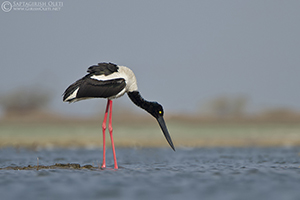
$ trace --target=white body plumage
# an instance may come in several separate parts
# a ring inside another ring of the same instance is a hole
[[[104,75],[94,75],[90,77],[93,79],[103,81],[111,80],[120,78],[124,78],[126,83],[126,86],[122,91],[115,95],[108,98],[111,99],[118,98],[122,96],[127,92],[137,91],[138,90],[136,78],[132,70],[124,66],[117,66],[119,67],[118,71],[106,76]]]

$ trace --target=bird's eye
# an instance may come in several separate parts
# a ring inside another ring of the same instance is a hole
[[[162,114],[162,111],[159,111],[159,114]]]

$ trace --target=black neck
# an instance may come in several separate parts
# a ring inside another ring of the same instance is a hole
[[[132,102],[136,105],[145,110],[151,114],[152,114],[150,110],[151,110],[153,102],[150,102],[146,100],[140,95],[139,91],[132,91],[134,92],[129,92],[127,93]]]

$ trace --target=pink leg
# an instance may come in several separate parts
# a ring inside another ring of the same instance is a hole
[[[112,148],[113,152],[114,160],[114,169],[118,169],[117,161],[116,156],[114,143],[113,136],[112,131],[113,133],[112,122],[112,102],[113,104],[112,100],[108,100],[109,102],[110,111],[109,116],[110,114],[109,119],[109,130],[111,141]]]
[[[105,154],[106,150],[105,143],[105,135],[106,125],[107,117],[109,106],[109,101],[111,100],[108,100],[105,113],[103,122],[102,126],[103,136],[103,160],[101,168],[106,168],[106,163]]]

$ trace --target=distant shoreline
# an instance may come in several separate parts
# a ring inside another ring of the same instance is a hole
[[[293,146],[300,146],[300,123],[191,123],[181,122],[168,118],[167,123],[171,136],[176,147],[254,147]],[[73,147],[94,148],[102,147],[102,131],[100,122],[87,122],[75,123],[75,121],[51,123],[41,122],[42,123],[30,122],[24,123],[10,122],[4,123],[3,120],[0,124],[0,148],[10,147],[19,148],[28,148],[32,149],[41,148],[69,148]],[[137,148],[150,147],[160,147],[169,148],[156,121],[151,120],[147,122],[142,121],[133,123],[115,122],[114,127],[114,134],[115,144],[117,148],[124,147],[133,147]],[[108,139],[108,147],[110,143]]]

